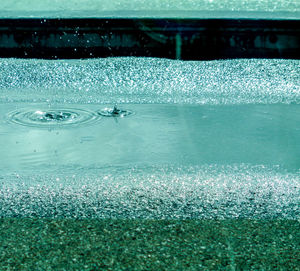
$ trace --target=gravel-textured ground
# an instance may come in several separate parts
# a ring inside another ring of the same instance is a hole
[[[299,60],[276,59],[240,59],[209,61],[185,61],[151,58],[129,57],[121,57],[119,58],[105,58],[81,60],[59,60],[15,59],[0,59],[0,101],[7,103],[25,102],[30,103],[40,102],[50,104],[61,103],[66,104],[122,104],[126,103],[139,104],[199,104],[203,105],[271,104],[300,104],[300,81],[299,77],[300,69]]]
[[[299,221],[295,220],[162,220],[102,220],[42,219],[12,218],[8,219],[2,218],[0,222],[0,270],[299,270],[300,246]]]

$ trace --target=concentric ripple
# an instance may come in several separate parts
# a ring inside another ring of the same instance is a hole
[[[22,109],[11,112],[7,115],[10,122],[25,126],[37,127],[44,128],[52,128],[64,126],[70,126],[87,124],[95,121],[101,117],[97,114],[93,112],[81,109],[75,109],[54,108],[46,109]]]

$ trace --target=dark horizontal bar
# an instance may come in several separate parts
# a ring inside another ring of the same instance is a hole
[[[300,20],[279,20],[229,19],[0,19],[0,57],[43,58],[50,59],[128,56],[162,57],[193,60],[203,59],[248,58],[287,58],[300,59]]]

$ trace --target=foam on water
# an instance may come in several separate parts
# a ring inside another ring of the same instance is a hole
[[[109,58],[107,59],[73,60],[38,60],[0,59],[0,101],[5,102],[36,102],[59,103],[110,103],[114,104],[127,103],[159,103],[200,104],[272,104],[277,103],[300,104],[300,60],[256,59],[249,59],[210,61],[180,61],[163,59],[143,58]]]

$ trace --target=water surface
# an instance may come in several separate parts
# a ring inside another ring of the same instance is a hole
[[[41,104],[2,104],[0,112],[1,116],[0,131],[0,146],[2,153],[0,160],[2,170],[45,169],[50,165],[60,167],[76,165],[83,167],[112,165],[163,164],[193,165],[214,164],[226,165],[239,164],[264,165],[268,166],[277,165],[296,170],[300,167],[300,109],[299,105],[160,105],[156,104],[146,105],[127,104],[120,107],[131,109],[135,114],[121,118],[109,118],[99,115],[99,111],[108,105],[72,105],[68,108],[63,105],[58,105],[51,107]],[[66,114],[79,114],[63,119],[59,114],[57,119],[53,119],[54,108],[58,108],[59,113],[63,107]],[[48,112],[49,118],[43,119],[40,115],[42,111]],[[28,116],[29,107],[38,116]],[[26,114],[17,113],[24,110]]]
[[[141,58],[113,58],[105,59],[57,61],[4,59],[0,60],[0,166],[0,217],[143,218],[166,218],[171,219],[206,218],[299,219],[300,178],[299,113],[300,91],[299,60],[238,60],[190,62]],[[129,110],[134,113],[123,117],[106,115],[100,112],[112,112],[115,104],[119,110]]]

